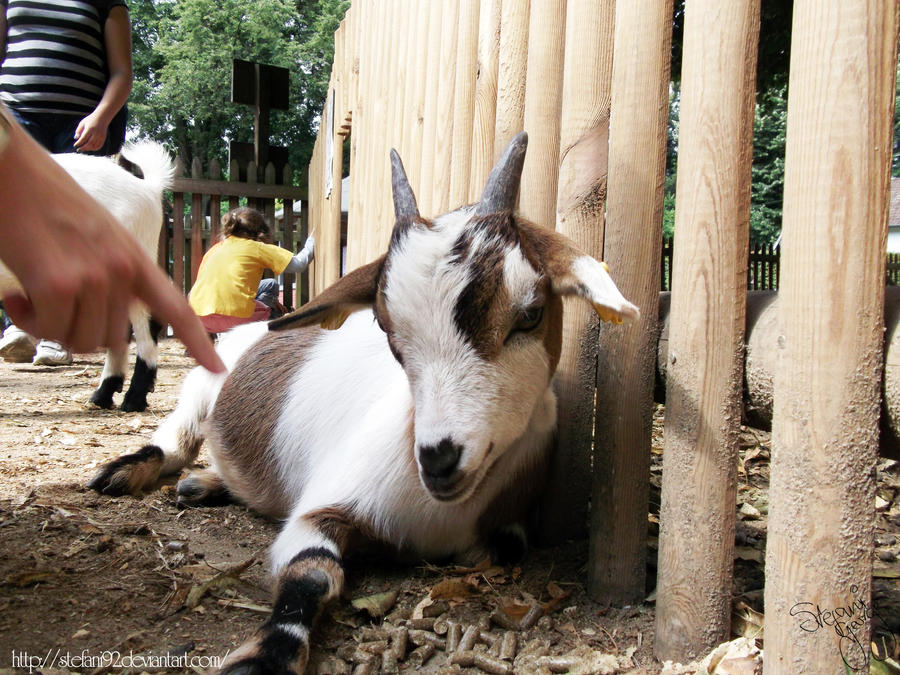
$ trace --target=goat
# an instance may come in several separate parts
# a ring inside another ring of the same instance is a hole
[[[118,165],[111,158],[73,153],[57,154],[52,156],[93,198],[106,207],[119,222],[134,235],[149,257],[156,258],[162,221],[162,195],[164,190],[170,187],[174,176],[174,164],[164,148],[155,142],[141,142],[122,146],[121,155],[141,168],[144,178],[138,178]],[[161,329],[142,305],[134,304],[128,312],[136,342],[136,361],[131,381],[120,407],[125,412],[144,411],[147,406],[147,394],[154,389],[158,358],[158,335]],[[113,408],[113,394],[123,390],[125,367],[127,363],[127,349],[108,350],[99,385],[92,394],[90,400],[96,407]],[[0,286],[11,286],[15,284],[7,270],[0,265]]]
[[[491,174],[479,203],[430,220],[422,219],[398,155],[392,151],[392,177],[396,222],[386,255],[353,271],[299,310],[269,323],[237,327],[220,340],[219,351],[230,373],[216,376],[198,367],[187,376],[177,407],[152,436],[151,443],[102,467],[89,486],[107,494],[138,493],[153,486],[160,475],[174,473],[195,460],[206,431],[213,466],[188,474],[175,489],[182,505],[200,505],[232,497],[261,513],[286,520],[271,549],[271,567],[277,579],[273,612],[260,631],[227,659],[223,673],[303,673],[308,660],[310,627],[320,608],[342,591],[344,556],[362,541],[384,542],[401,552],[424,558],[479,557],[496,532],[501,543],[539,493],[556,424],[556,399],[550,383],[561,351],[562,296],[579,296],[589,301],[604,318],[619,320],[638,317],[638,309],[621,296],[603,264],[582,253],[566,237],[512,215],[528,138],[523,131],[510,144]]]

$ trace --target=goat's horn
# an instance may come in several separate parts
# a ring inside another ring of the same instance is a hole
[[[401,160],[396,150],[391,149],[390,153],[392,174],[392,189],[396,220],[417,219],[419,215],[416,199],[407,177]]]
[[[519,188],[528,140],[527,133],[523,131],[517,134],[510,142],[491,172],[476,210],[476,214],[482,216],[514,209]]]

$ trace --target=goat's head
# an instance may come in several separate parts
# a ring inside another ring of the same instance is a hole
[[[462,502],[473,493],[496,460],[526,431],[533,414],[547,390],[561,353],[562,295],[578,296],[590,302],[602,318],[619,321],[638,317],[638,309],[621,296],[604,265],[581,252],[566,237],[513,216],[528,136],[521,132],[510,144],[490,175],[480,202],[430,220],[422,219],[398,154],[391,152],[393,188],[396,222],[387,254],[347,275],[300,310],[269,324],[273,330],[317,323],[330,328],[338,327],[350,312],[371,306],[394,355],[408,376],[415,407],[414,425],[417,463],[421,482],[437,500]]]

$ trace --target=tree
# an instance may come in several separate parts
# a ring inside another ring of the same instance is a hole
[[[272,112],[270,142],[289,147],[291,164],[297,171],[308,164],[327,87],[333,53],[333,34],[349,4],[348,0],[318,0],[303,2],[292,0],[166,0],[132,0],[131,8],[134,42],[135,82],[131,103],[131,130],[140,136],[150,136],[167,144],[189,164],[197,156],[205,163],[214,158],[225,162],[229,140],[252,141],[253,117],[250,108],[230,103],[232,60],[238,58],[288,68],[291,74],[290,110]]]

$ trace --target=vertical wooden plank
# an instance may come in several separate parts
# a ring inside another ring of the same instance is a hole
[[[500,44],[498,67],[498,90],[494,142],[494,158],[499,157],[514,135],[523,129],[527,66],[530,0],[518,0],[511,2],[503,2],[501,8],[501,21]]]
[[[442,22],[443,2],[430,2],[430,8],[428,37],[426,53],[421,56],[427,59],[426,67],[425,100],[423,115],[423,130],[419,185],[416,193],[419,210],[423,216],[428,217],[435,215],[432,203],[435,167],[434,162],[435,135],[442,132],[437,125],[438,113],[437,108],[439,84],[442,76],[440,69],[440,38],[443,27]]]
[[[673,0],[638,0],[617,3],[613,67],[607,213],[603,255],[621,292],[641,309],[641,320],[622,327],[601,329],[598,362],[596,425],[590,534],[589,591],[594,599],[619,605],[638,603],[646,596],[647,521],[653,400],[657,350],[657,326],[668,113]]]
[[[424,123],[428,58],[427,54],[431,15],[430,7],[431,3],[415,2],[415,33],[410,41],[414,51],[410,56],[410,65],[412,69],[408,76],[407,88],[412,90],[409,97],[410,109],[407,114],[404,132],[404,151],[402,157],[410,184],[417,195],[421,192],[421,172],[423,149]]]
[[[202,194],[194,191],[191,202],[191,216],[192,220],[190,254],[190,288],[195,281],[203,253],[203,236],[204,215],[202,207]],[[202,166],[199,158],[195,157],[192,162],[191,175],[192,179],[203,179]]]
[[[317,269],[321,271],[320,278],[323,290],[340,279],[341,235],[341,176],[343,157],[343,137],[338,133],[339,129],[332,127],[330,109],[327,116],[323,116],[323,123],[327,122],[327,127],[323,127],[322,134],[332,134],[333,142],[332,158],[327,158],[323,167],[323,178],[325,173],[330,172],[331,192],[326,197],[323,191],[323,209],[321,225],[316,241],[318,262]],[[339,86],[335,82],[330,95],[336,97]],[[336,103],[334,110],[340,109]]]
[[[453,108],[453,133],[448,208],[455,208],[468,202],[468,197],[471,157],[476,79],[478,72],[478,31],[480,0],[463,0],[460,5],[458,22],[456,80]]]
[[[467,201],[471,203],[476,201],[480,195],[494,162],[494,133],[496,120],[497,90],[499,63],[501,0],[481,0],[479,18],[477,57],[478,61],[474,101],[473,128],[471,147],[471,157],[470,176]]]
[[[438,214],[446,212],[449,207],[453,132],[454,122],[454,95],[456,84],[457,40],[458,30],[459,0],[443,0],[442,23],[439,66],[440,78],[437,84],[437,111],[436,127],[432,146],[434,155],[432,184],[431,213]]]
[[[676,213],[667,388],[655,651],[659,658],[686,661],[729,639],[735,526],[736,472],[740,420],[746,293],[753,117],[760,0],[686,0]]]
[[[615,6],[615,0],[568,0],[567,7],[559,180],[556,209],[556,229],[571,238],[582,250],[598,259],[602,258],[608,148],[608,134]],[[586,530],[591,482],[590,460],[599,322],[593,311],[579,303],[567,303],[564,316],[563,350],[554,383],[559,400],[557,441],[541,511],[540,538],[547,543],[557,543],[567,538],[583,536]]]
[[[229,182],[240,182],[240,167],[238,162],[236,159],[232,159],[229,164]],[[228,207],[230,211],[238,207],[239,203],[239,198],[235,195],[230,195],[228,201]],[[222,224],[220,220],[218,224]]]
[[[221,210],[221,195],[209,195],[209,204],[208,209],[210,216],[210,222],[209,245],[211,245],[217,240],[220,228]],[[214,158],[210,161],[209,168],[209,178],[216,181],[221,180],[221,167],[219,161]]]
[[[284,199],[282,203],[283,207],[282,228],[285,243],[284,245],[292,251],[296,252],[298,247],[295,242],[294,203],[292,199]],[[282,280],[282,303],[287,307],[298,307],[298,301],[295,295],[295,281],[298,275],[291,273],[284,273]],[[291,165],[285,165],[280,183],[284,185],[291,185],[293,181],[293,171]]]
[[[798,0],[794,4],[788,108],[779,325],[779,365],[774,380],[774,410],[765,599],[766,623],[765,674],[869,672],[872,559],[879,404],[882,361],[884,278],[898,28],[898,3],[893,0],[844,0],[838,4]],[[835,608],[849,608],[853,616],[810,632],[804,619]]]
[[[527,80],[524,104],[524,127],[529,135],[529,143],[522,176],[519,207],[525,217],[547,227],[555,226],[556,201],[558,181],[560,123],[562,97],[563,65],[565,50],[565,27],[566,0],[530,0],[530,25],[541,28],[529,32],[527,55]]]
[[[368,139],[371,134],[371,109],[373,104],[370,98],[374,85],[373,55],[377,40],[373,29],[375,18],[375,4],[373,0],[361,0],[352,6],[357,12],[357,49],[359,61],[358,89],[353,116],[353,128],[351,142],[351,178],[347,233],[347,269],[352,270],[364,263],[364,235],[369,223],[367,196],[370,172],[369,164],[370,154]],[[311,218],[309,228],[314,229],[315,220]]]

